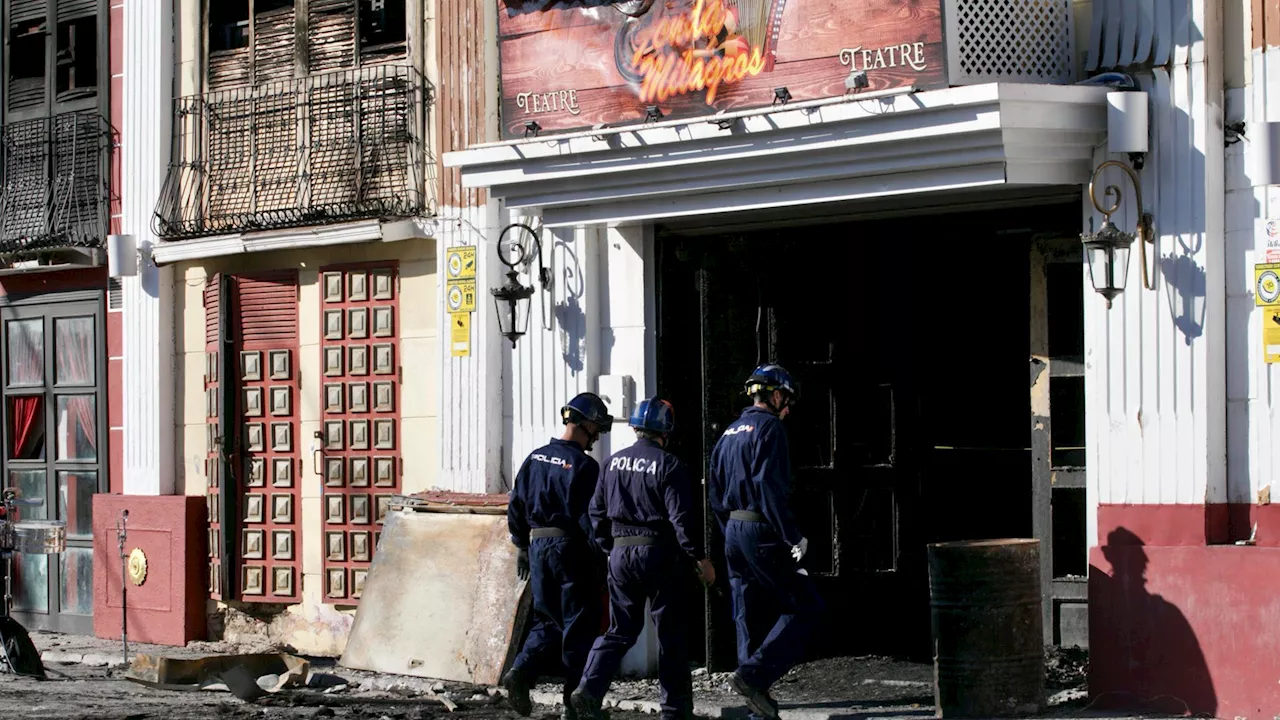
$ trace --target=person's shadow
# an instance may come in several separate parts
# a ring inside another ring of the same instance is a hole
[[[1179,714],[1192,713],[1216,716],[1218,701],[1200,644],[1182,612],[1159,595],[1148,593],[1146,573],[1149,562],[1142,539],[1124,527],[1112,530],[1100,551],[1111,567],[1111,574],[1096,566],[1090,568],[1090,653],[1089,686],[1094,709]]]

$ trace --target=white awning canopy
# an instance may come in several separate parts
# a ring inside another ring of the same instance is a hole
[[[1094,149],[1106,140],[1106,87],[988,84],[914,93],[906,91],[795,104],[727,115],[676,120],[477,146],[444,155],[445,166],[461,168],[464,186],[486,188],[509,208],[541,212],[545,226],[629,222],[1010,185],[1025,187],[1085,184],[1090,178]]]

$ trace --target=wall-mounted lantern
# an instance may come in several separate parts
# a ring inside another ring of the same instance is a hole
[[[501,334],[511,342],[512,348],[515,348],[518,338],[526,333],[528,325],[530,300],[535,288],[522,285],[518,279],[518,272],[512,269],[506,273],[508,281],[500,287],[490,289],[494,299],[496,312]]]
[[[1148,243],[1154,245],[1153,217],[1143,209],[1140,181],[1133,168],[1119,161],[1112,160],[1102,163],[1095,171],[1089,185],[1089,197],[1094,207],[1103,217],[1103,225],[1097,233],[1083,233],[1081,237],[1084,246],[1092,284],[1095,290],[1105,298],[1109,310],[1114,298],[1125,290],[1131,247],[1135,239],[1139,240],[1139,250],[1142,254],[1142,268],[1144,287],[1154,291],[1154,279],[1150,276],[1145,247]],[[1111,221],[1111,216],[1120,208],[1122,197],[1119,187],[1108,184],[1103,195],[1114,198],[1114,202],[1106,208],[1100,203],[1096,194],[1096,180],[1107,167],[1118,167],[1128,175],[1134,187],[1136,203],[1140,217],[1133,234],[1123,231]]]
[[[508,267],[507,282],[498,288],[491,288],[497,318],[502,336],[511,342],[512,348],[516,348],[517,340],[527,332],[530,313],[531,298],[535,291],[532,286],[523,286],[519,279],[517,267],[530,264],[535,246],[539,265],[539,281],[544,290],[550,286],[550,274],[543,264],[541,242],[537,231],[527,225],[517,223],[509,225],[502,231],[497,248],[499,260]],[[514,236],[508,237],[513,230],[518,232]]]

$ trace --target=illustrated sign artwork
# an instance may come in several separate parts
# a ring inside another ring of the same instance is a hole
[[[775,101],[775,89],[786,88],[792,102],[911,86],[922,88],[946,85],[940,0],[565,0],[498,0],[504,136],[523,137],[531,120],[540,132],[573,130],[646,121],[648,106],[658,106],[664,118],[694,117],[769,105]]]

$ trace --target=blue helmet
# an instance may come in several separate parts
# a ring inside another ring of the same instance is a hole
[[[770,363],[759,366],[751,375],[745,383],[746,394],[753,397],[759,393],[768,393],[774,390],[780,390],[787,394],[791,400],[798,400],[799,392],[798,385],[787,371],[779,365]]]
[[[594,423],[601,434],[610,432],[614,419],[608,412],[606,405],[600,397],[593,393],[585,392],[577,395],[561,408],[561,417],[564,424],[572,423],[577,424],[587,421]]]
[[[656,397],[643,400],[635,407],[628,424],[633,428],[664,435],[672,432],[675,426],[673,406],[667,401]]]

